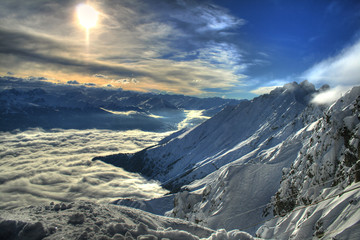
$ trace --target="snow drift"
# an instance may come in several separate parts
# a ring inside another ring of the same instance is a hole
[[[53,202],[49,205],[31,206],[9,211],[0,210],[0,240],[30,239],[28,240],[46,239],[112,239],[116,240],[125,239],[129,240],[136,239],[172,239],[195,240],[201,239],[216,240],[251,240],[255,238],[244,232],[220,230],[216,231],[188,222],[182,220],[157,216],[135,209],[105,204],[97,204],[89,202],[61,203],[54,204]]]

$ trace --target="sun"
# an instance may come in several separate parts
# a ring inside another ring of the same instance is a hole
[[[78,5],[76,10],[77,12],[78,19],[80,24],[88,30],[89,29],[95,27],[98,19],[98,13],[92,6],[83,3]]]

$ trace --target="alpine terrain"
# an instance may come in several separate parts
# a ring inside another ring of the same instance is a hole
[[[299,84],[294,81],[250,101],[244,101],[233,107],[227,107],[210,119],[196,127],[185,132],[178,132],[162,141],[159,145],[145,149],[135,154],[120,154],[96,158],[131,171],[139,172],[148,177],[162,182],[163,186],[174,192],[174,206],[166,215],[185,219],[215,229],[225,228],[226,230],[239,229],[266,238],[295,238],[300,239],[325,236],[349,237],[360,233],[356,227],[360,222],[360,212],[358,202],[360,195],[358,188],[359,175],[360,103],[360,87],[355,87],[330,106],[316,104],[311,101],[315,95],[327,91],[330,86],[326,85],[317,90],[311,83],[305,81]]]

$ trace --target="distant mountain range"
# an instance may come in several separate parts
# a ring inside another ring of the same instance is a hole
[[[186,219],[216,229],[222,228],[244,230],[264,238],[297,239],[308,239],[314,237],[320,237],[346,239],[360,235],[358,224],[360,224],[360,182],[360,87],[355,87],[331,106],[312,104],[311,99],[318,93],[326,91],[327,86],[318,90],[310,83],[305,81],[301,83],[289,83],[266,94],[249,101],[244,101],[235,106],[229,106],[195,128],[174,134],[156,146],[148,148],[134,154],[123,153],[94,159],[110,163],[130,171],[139,172],[152,179],[158,180],[167,188],[175,192],[174,207],[167,215]]]
[[[1,77],[0,82],[0,130],[5,131],[17,129],[25,129],[30,127],[55,128],[73,128],[77,129],[98,128],[114,129],[118,130],[139,129],[149,131],[156,131],[177,130],[177,124],[184,119],[183,110],[206,110],[202,113],[210,117],[226,106],[239,104],[239,100],[216,98],[199,98],[180,95],[172,95],[144,93],[111,89],[48,83],[41,82],[37,84],[26,82],[22,79],[10,77]]]

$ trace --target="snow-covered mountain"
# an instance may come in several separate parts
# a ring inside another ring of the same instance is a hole
[[[165,187],[174,190],[197,179],[203,178],[226,164],[242,158],[242,162],[254,161],[267,149],[272,149],[303,127],[320,113],[320,108],[313,106],[308,111],[312,112],[311,116],[300,115],[308,106],[308,102],[316,91],[313,85],[306,81],[299,84],[294,82],[277,89],[268,94],[261,96],[250,101],[244,101],[236,106],[229,106],[210,119],[195,128],[174,137],[167,142],[140,152],[136,154],[126,154],[103,158],[102,160],[124,168],[130,171],[140,172],[149,177],[161,181]]]
[[[303,236],[322,236],[322,231],[334,236],[341,231],[334,225],[329,224],[333,220],[342,225],[344,232],[353,232],[354,227],[360,223],[357,185],[353,183],[358,180],[359,158],[359,104],[360,88],[356,87],[330,107],[314,105],[310,101],[313,96],[326,88],[317,90],[308,81],[300,84],[292,83],[250,101],[243,102],[234,107],[228,107],[200,125],[186,132],[178,133],[168,138],[159,145],[144,150],[135,154],[123,154],[110,156],[100,159],[123,167],[128,170],[141,172],[150,177],[162,181],[164,185],[173,190],[181,190],[175,196],[173,209],[167,215],[186,219],[215,229],[224,228],[228,230],[235,229],[244,230],[254,234],[261,225],[267,223],[256,233],[262,238],[289,238],[291,234],[299,239]],[[352,191],[342,195],[328,206],[322,202],[310,211],[304,210],[293,212],[297,208],[308,209],[308,205],[348,190]],[[310,220],[304,220],[301,214],[306,214]],[[326,215],[333,207],[337,211]],[[301,228],[301,221],[308,223]],[[321,221],[318,225],[314,225],[317,220]],[[294,231],[297,226],[301,231]]]
[[[35,87],[21,79],[0,77],[0,130],[5,131],[16,129],[25,129],[31,127],[41,127],[46,129],[55,128],[62,128],[89,129],[93,128],[122,130],[137,129],[148,131],[160,131],[177,130],[177,124],[185,118],[184,110],[204,110],[204,115],[211,116],[226,106],[239,104],[239,100],[215,98],[199,98],[177,95],[168,95],[136,92],[102,88],[91,88],[82,86],[46,83],[41,82],[40,87]]]
[[[70,207],[53,206],[27,207],[11,211],[1,211],[0,228],[16,238],[25,234],[41,233],[48,238],[92,236],[117,239],[127,235],[141,238],[226,239],[253,239],[241,230],[265,239],[359,239],[360,235],[360,127],[360,87],[355,87],[330,106],[321,106],[313,104],[311,99],[326,88],[317,89],[306,81],[299,84],[294,82],[250,101],[244,101],[235,106],[228,106],[213,117],[192,129],[180,131],[164,139],[157,145],[133,154],[120,154],[95,158],[124,168],[130,171],[140,172],[152,179],[158,180],[175,193],[157,199],[136,201],[132,199],[120,199],[117,204],[140,208],[155,213],[169,216],[183,219],[198,224],[194,225],[174,219],[160,217],[141,211],[123,207],[119,208],[91,203],[74,203]],[[141,103],[146,105],[152,102],[162,105],[158,100],[149,100]],[[97,224],[99,218],[102,223],[100,228],[92,227]],[[55,224],[47,224],[41,216],[45,216],[46,220]],[[27,214],[25,219],[20,214]],[[226,229],[214,231],[210,229]]]
[[[272,199],[273,211],[276,217],[267,223],[258,230],[258,235],[265,238],[272,238],[276,236],[280,238],[305,239],[315,236],[319,238],[330,239],[359,239],[360,235],[360,159],[360,87],[355,87],[324,112],[323,116],[309,126],[311,134],[305,141],[296,159],[289,168],[284,169],[280,187]],[[292,220],[295,224],[290,224]]]
[[[191,192],[185,191],[178,193],[175,198],[175,206],[169,215],[186,219],[203,224],[212,228],[241,229],[253,234],[261,225],[265,223],[257,232],[258,236],[263,238],[298,239],[308,239],[314,236],[330,238],[336,236],[346,239],[355,239],[359,234],[357,226],[360,222],[359,199],[360,195],[358,179],[359,163],[359,142],[360,136],[359,105],[360,87],[356,87],[315,119],[313,112],[313,106],[309,106],[298,116],[302,119],[306,119],[307,124],[275,147],[252,154],[246,155],[232,162],[204,178],[187,186]]]
[[[175,208],[168,214],[203,224],[212,228],[241,229],[253,234],[263,223],[269,220],[258,232],[259,237],[287,239],[292,235],[300,239],[308,239],[314,235],[321,236],[325,231],[335,235],[339,234],[337,224],[341,225],[344,231],[351,232],[360,221],[360,215],[358,209],[359,190],[341,196],[332,202],[325,202],[315,206],[308,206],[316,203],[320,200],[328,198],[352,189],[358,189],[352,183],[357,180],[359,159],[358,151],[360,135],[359,128],[359,104],[360,88],[355,88],[316,118],[313,114],[313,106],[309,106],[298,116],[303,119],[307,119],[305,126],[292,134],[285,140],[274,147],[255,154],[248,154],[232,162],[204,178],[191,184],[187,188],[194,191],[185,191],[178,193],[175,199]],[[314,227],[317,221],[328,222],[323,226]],[[301,211],[293,211],[296,207]],[[343,223],[342,219],[350,219]],[[337,223],[330,226],[333,221]]]

